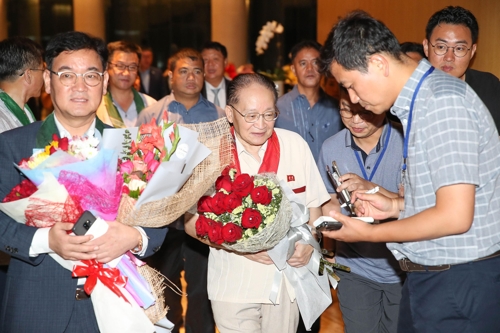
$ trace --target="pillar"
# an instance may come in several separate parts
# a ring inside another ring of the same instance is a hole
[[[74,26],[74,30],[84,32],[103,39],[106,40],[105,9],[104,0],[73,0]]]
[[[235,64],[236,68],[239,66],[248,62],[248,10],[249,0],[211,0],[211,37],[212,41],[216,41],[226,46],[228,53],[228,61]]]

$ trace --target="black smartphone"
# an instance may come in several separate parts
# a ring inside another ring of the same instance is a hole
[[[316,230],[319,231],[327,231],[338,230],[342,227],[342,223],[337,221],[325,221],[316,226]]]
[[[329,216],[323,216],[314,221],[313,224],[315,226],[317,231],[327,231],[338,230],[342,227],[342,223],[336,220]],[[352,217],[355,219],[363,221],[367,223],[373,223],[374,219],[370,217]]]
[[[79,236],[81,235],[85,235],[86,233],[90,228],[93,224],[95,222],[96,218],[90,211],[84,211],[83,213],[73,227],[72,230],[74,234]]]
[[[333,185],[336,190],[342,183],[340,179],[341,174],[335,161],[332,161],[332,171],[330,171],[330,169],[327,164],[326,169],[326,171],[331,180]],[[353,216],[354,214],[354,208],[351,202],[351,197],[349,192],[345,189],[339,193],[342,202],[349,211],[350,211]]]

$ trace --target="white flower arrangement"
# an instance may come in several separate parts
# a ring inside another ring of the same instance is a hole
[[[275,34],[280,34],[284,32],[284,27],[278,22],[273,20],[272,22],[268,21],[262,28],[259,33],[259,37],[257,38],[256,45],[256,51],[257,55],[262,55],[268,47],[269,41],[273,38]]]

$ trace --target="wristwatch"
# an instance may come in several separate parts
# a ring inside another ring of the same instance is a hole
[[[134,254],[138,254],[142,251],[143,247],[143,242],[142,235],[140,235],[139,242],[137,246],[131,250],[130,251]]]

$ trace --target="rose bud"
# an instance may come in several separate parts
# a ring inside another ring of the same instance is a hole
[[[241,223],[242,227],[247,228],[258,228],[260,225],[262,221],[262,217],[261,213],[257,210],[250,208],[246,208],[242,215]]]
[[[241,227],[231,222],[229,223],[228,223],[222,227],[222,237],[226,243],[233,243],[242,238],[242,231]]]
[[[233,183],[233,192],[237,193],[238,194],[242,197],[248,196],[254,187],[253,181],[253,177],[252,177],[247,174],[241,174],[236,177],[234,182]]]
[[[225,204],[226,210],[229,214],[230,213],[236,208],[242,205],[242,197],[235,193],[231,193],[225,197],[224,206]]]
[[[219,190],[223,189],[227,192],[231,192],[232,188],[232,182],[230,177],[228,176],[230,175],[223,175],[218,177],[215,183],[215,187],[217,191],[221,191]]]
[[[210,241],[219,245],[223,243],[222,232],[222,223],[216,222],[212,223],[211,223],[208,235]]]
[[[272,196],[272,192],[265,186],[258,186],[251,191],[251,197],[252,201],[258,204],[267,205],[271,204]]]

